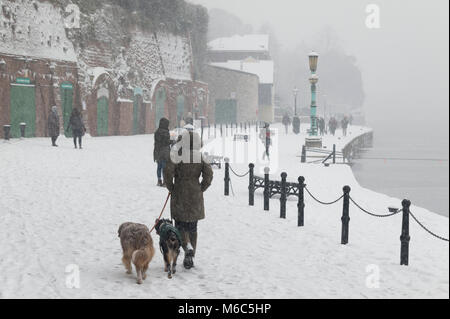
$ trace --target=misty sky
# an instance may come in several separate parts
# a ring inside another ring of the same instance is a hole
[[[362,71],[365,89],[367,96],[365,106],[369,121],[377,130],[384,129],[390,133],[399,131],[397,127],[410,124],[409,132],[416,133],[420,131],[432,132],[434,136],[444,137],[448,148],[449,84],[448,76],[449,32],[448,0],[318,0],[310,1],[288,0],[190,0],[191,2],[202,4],[209,8],[219,8],[227,10],[257,28],[264,22],[270,22],[277,34],[278,39],[284,47],[293,48],[299,42],[313,43],[312,39],[327,26],[333,27],[342,42],[342,46],[347,53],[355,56]],[[365,24],[367,15],[365,7],[369,4],[378,4],[381,10],[381,29],[368,29]],[[299,63],[305,63],[305,57],[299,55]]]

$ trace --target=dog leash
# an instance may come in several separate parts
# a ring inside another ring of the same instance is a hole
[[[160,215],[159,214],[159,218],[156,221],[155,225],[153,227],[150,231],[151,234],[153,231],[154,230],[161,219],[162,216],[167,206],[169,200],[171,196],[171,193],[169,193],[166,200],[163,208]]]

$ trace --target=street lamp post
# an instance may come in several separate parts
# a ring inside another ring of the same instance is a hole
[[[317,110],[317,83],[319,82],[319,78],[316,73],[318,64],[319,55],[315,52],[311,52],[309,55],[309,63],[311,72],[311,76],[309,80],[311,84],[311,127],[309,133],[309,137],[306,141],[307,146],[314,147],[322,147],[322,139],[318,135]]]
[[[297,108],[297,98],[299,90],[296,87],[293,91],[295,100],[295,115],[293,121],[293,129],[294,133],[298,135],[300,132],[300,127],[301,123],[300,122],[300,118],[298,117]]]

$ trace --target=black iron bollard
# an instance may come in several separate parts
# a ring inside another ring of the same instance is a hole
[[[264,181],[265,179],[264,186],[264,209],[265,211],[269,211],[270,209],[270,180],[269,176],[270,172],[270,168],[267,167],[264,169],[265,175]]]
[[[301,163],[306,163],[306,158],[307,156],[306,151],[306,147],[304,144],[302,148]]]
[[[411,202],[408,200],[404,200],[402,203],[403,209],[402,232],[400,239],[401,241],[401,265],[404,266],[408,266],[409,264],[409,244],[411,239],[409,231],[409,222],[410,210]]]
[[[285,219],[286,219],[286,214],[287,194],[287,173],[282,173],[281,176],[281,189],[280,208],[280,218]]]
[[[223,136],[223,125],[221,122],[220,127],[220,132],[222,138]]]
[[[336,164],[336,144],[334,144],[333,147],[333,164]]]
[[[299,177],[298,181],[299,183],[299,187],[298,206],[298,227],[304,227],[304,211],[305,207],[304,196],[305,182],[305,178],[303,177]]]
[[[255,165],[251,163],[250,165],[249,163],[249,206],[254,206],[254,195],[255,191],[254,178],[254,169]]]
[[[21,138],[25,138],[26,124],[27,123],[22,123],[20,124]]]
[[[344,194],[343,215],[341,221],[342,219],[342,239],[341,241],[342,245],[347,245],[349,242],[349,228],[350,216],[349,212],[350,204],[350,195],[351,189],[348,185],[343,188]]]
[[[230,184],[230,168],[229,159],[227,158],[225,158],[225,180],[224,178],[225,184],[225,192],[224,190],[225,196],[229,196]]]
[[[4,134],[4,138],[5,140],[9,140],[10,138],[10,132],[11,126],[9,125],[4,125],[3,128]]]

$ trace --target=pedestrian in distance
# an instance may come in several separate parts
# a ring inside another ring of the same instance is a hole
[[[68,132],[71,128],[72,130],[73,140],[75,149],[80,148],[78,149],[82,149],[82,138],[86,132],[86,128],[83,121],[81,112],[78,108],[74,108],[72,112],[69,120],[69,124],[67,130]],[[78,144],[77,146],[77,142],[78,140]]]
[[[185,255],[183,264],[186,269],[190,269],[194,267],[194,259],[197,253],[198,227],[198,222],[205,218],[204,194],[211,184],[213,179],[213,171],[209,163],[203,160],[201,152],[201,138],[199,134],[193,131],[185,130],[179,143],[181,154],[177,151],[173,150],[172,155],[164,170],[164,178],[167,188],[171,194],[171,216],[175,223],[176,228],[180,231],[182,241],[182,245]]]
[[[349,120],[347,116],[346,116],[342,119],[341,124],[341,126],[343,131],[343,135],[344,137],[347,136],[349,123]]]
[[[320,135],[323,136],[325,135],[325,131],[326,127],[325,119],[323,118],[319,118],[319,127]]]
[[[289,128],[292,123],[291,119],[287,113],[283,116],[282,123],[285,127],[286,131],[286,135],[288,134],[289,130]]]
[[[270,124],[265,122],[263,130],[262,128],[260,134],[260,139],[261,139],[265,147],[265,150],[263,154],[263,160],[267,159],[265,158],[267,157],[270,161],[270,149],[272,142],[272,137],[271,135]]]
[[[154,139],[154,160],[157,164],[157,175],[158,181],[157,186],[162,187],[165,185],[163,181],[163,172],[166,165],[170,158],[170,148],[172,144],[169,128],[170,123],[167,118],[162,118],[160,121],[158,130],[155,132]]]
[[[53,106],[50,113],[48,117],[48,133],[51,138],[52,146],[54,147],[58,147],[57,143],[56,142],[60,134],[60,120],[57,106]]]
[[[329,126],[330,132],[333,136],[335,136],[338,124],[337,121],[335,117],[332,117],[329,122]]]

